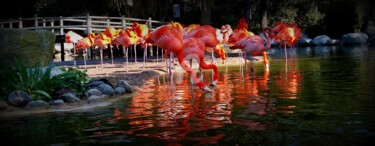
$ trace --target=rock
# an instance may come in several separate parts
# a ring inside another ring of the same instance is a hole
[[[71,94],[76,95],[76,93],[74,89],[67,87],[62,87],[64,88],[59,88],[54,90],[54,92],[50,95],[52,96],[52,100],[56,100],[61,99],[63,98],[61,96],[67,93],[73,93]]]
[[[7,103],[4,101],[0,99],[0,111],[3,110],[7,109],[8,107]]]
[[[116,94],[124,94],[126,92],[125,88],[121,87],[117,87],[114,89]]]
[[[312,39],[310,38],[300,38],[298,41],[298,45],[301,46],[306,46],[310,45],[310,43]]]
[[[72,93],[68,93],[64,94],[61,96],[62,100],[66,101],[67,102],[78,102],[81,100],[77,97],[76,96],[76,95]]]
[[[53,100],[48,103],[51,105],[60,105],[64,104],[64,101],[61,99],[57,99],[59,100]]]
[[[50,105],[46,102],[42,100],[35,100],[37,101],[32,101],[28,103],[25,107],[25,109],[32,109],[41,108],[45,108],[49,106]]]
[[[89,103],[94,103],[104,99],[106,97],[101,96],[97,96],[93,95],[94,96],[90,96],[87,100],[87,103],[91,104]]]
[[[130,85],[127,81],[123,80],[120,80],[118,83],[118,87],[123,87],[124,88],[126,92],[131,93],[133,92],[132,86],[130,86]]]
[[[346,34],[342,36],[342,41],[341,41],[343,45],[358,44],[366,43],[368,39],[368,38],[367,34],[363,33],[348,33],[350,34]]]
[[[57,75],[59,75],[63,73],[64,73],[60,68],[56,67],[52,67],[51,70],[50,75],[50,79]],[[42,73],[45,74],[46,70],[47,70],[48,66],[47,67],[43,67],[42,69]]]
[[[325,35],[321,35],[319,36],[318,36],[311,40],[310,44],[314,46],[327,45],[329,45],[331,42],[331,38],[329,36]]]
[[[14,58],[16,58],[23,64],[28,67],[34,67],[37,65],[46,66],[51,60],[53,56],[55,39],[55,35],[51,32],[46,30],[34,30],[36,31],[21,29],[6,29],[2,28],[0,31],[0,55],[1,53],[0,62],[0,66],[10,66],[14,65]]]
[[[97,89],[103,93],[104,94],[109,95],[113,95],[115,92],[113,88],[109,85],[105,84],[101,84],[95,88]]]
[[[113,88],[114,87],[106,78],[102,78],[100,79],[94,80],[88,83],[88,85],[90,88],[94,88],[101,84],[106,84],[112,87]]]
[[[8,98],[8,102],[12,105],[18,107],[22,107],[24,106],[32,100],[32,99],[27,93],[23,91],[17,90],[18,91],[14,91],[9,94]]]
[[[99,80],[95,80],[88,83],[88,85],[89,88],[95,88],[100,85],[103,84],[105,84],[105,82]]]
[[[100,90],[93,88],[94,89],[90,89],[86,92],[86,96],[93,96],[93,95],[97,96],[101,96],[103,94]]]

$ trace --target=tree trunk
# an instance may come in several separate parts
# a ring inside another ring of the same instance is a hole
[[[251,26],[252,26],[251,23],[252,19],[251,10],[251,0],[246,0],[245,3],[245,10],[244,19],[245,17],[247,24],[248,22],[248,25],[250,28],[247,29],[251,30]]]
[[[268,26],[267,13],[267,1],[265,0],[261,0],[260,6],[261,10],[261,30],[262,30],[266,27]]]
[[[202,0],[200,1],[201,5],[201,12],[200,21],[201,25],[210,25],[211,23],[211,8],[213,1],[211,0]]]

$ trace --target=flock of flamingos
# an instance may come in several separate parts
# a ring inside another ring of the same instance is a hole
[[[263,55],[266,71],[269,71],[269,67],[266,52],[271,46],[271,42],[275,41],[280,43],[280,47],[288,48],[292,47],[296,44],[298,39],[302,37],[302,30],[295,24],[288,25],[277,21],[273,27],[268,27],[263,29],[263,37],[248,30],[248,25],[243,17],[234,30],[228,25],[223,25],[220,29],[207,25],[192,24],[186,27],[180,23],[172,21],[151,31],[147,25],[134,22],[131,28],[124,30],[111,27],[106,28],[105,32],[100,32],[97,36],[93,33],[89,33],[87,37],[83,37],[72,31],[67,32],[65,36],[65,43],[74,43],[74,52],[79,49],[85,49],[95,45],[100,48],[101,64],[103,69],[103,64],[102,49],[106,46],[110,44],[118,46],[122,45],[126,50],[125,54],[127,63],[128,53],[128,47],[132,45],[141,45],[146,52],[148,46],[156,45],[165,51],[163,57],[170,55],[172,61],[173,56],[176,56],[182,68],[188,73],[195,84],[201,89],[207,92],[212,92],[201,80],[197,78],[191,66],[191,60],[194,59],[198,61],[200,69],[212,69],[214,72],[212,86],[216,84],[220,78],[217,67],[214,63],[206,64],[204,60],[205,51],[214,52],[224,61],[226,58],[225,47],[232,49],[240,49],[244,54],[249,53],[252,55]],[[190,67],[185,63],[185,59],[190,60]],[[86,66],[86,61],[84,56],[84,61]]]

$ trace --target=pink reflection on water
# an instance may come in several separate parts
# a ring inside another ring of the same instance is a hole
[[[275,99],[268,97],[268,72],[263,72],[265,74],[253,77],[249,74],[222,74],[221,78],[211,94],[202,91],[197,87],[190,84],[188,75],[184,73],[183,80],[174,85],[173,91],[169,82],[164,80],[170,77],[161,77],[148,81],[140,90],[137,95],[133,97],[129,107],[122,112],[117,108],[114,109],[112,118],[107,121],[111,123],[123,120],[129,121],[128,124],[132,126],[130,130],[129,129],[122,131],[121,130],[111,131],[114,133],[119,133],[134,134],[138,136],[145,136],[167,141],[172,143],[183,140],[196,141],[200,144],[214,144],[220,139],[224,137],[225,133],[220,133],[216,135],[199,137],[187,136],[187,134],[194,132],[199,132],[222,127],[226,124],[235,124],[244,125],[251,131],[274,129],[278,127],[275,124],[263,123],[253,120],[240,118],[232,115],[234,109],[240,107],[240,115],[258,115],[260,116],[279,113],[279,111],[294,109],[293,105],[277,108],[275,106]],[[276,81],[276,86],[283,92],[297,92],[301,76],[296,72],[290,74],[292,79]],[[213,82],[205,77],[204,81],[207,83]],[[272,76],[271,79],[279,78],[277,76]],[[204,76],[208,77],[211,75],[206,73]]]

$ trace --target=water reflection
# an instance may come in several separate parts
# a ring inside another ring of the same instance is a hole
[[[0,133],[13,133],[14,136],[1,135],[16,145],[26,145],[14,142],[19,139],[26,139],[24,135],[31,133],[44,133],[43,137],[33,136],[33,139],[48,139],[46,141],[33,144],[44,145],[67,143],[80,145],[103,144],[178,145],[207,145],[211,144],[228,145],[241,144],[261,145],[369,145],[375,135],[375,118],[371,115],[375,114],[375,49],[361,46],[350,46],[348,47],[312,47],[288,49],[288,59],[285,59],[284,49],[273,48],[268,52],[272,58],[270,62],[270,72],[265,72],[263,63],[254,63],[254,73],[250,73],[249,64],[244,69],[237,66],[222,67],[220,71],[221,78],[211,94],[203,92],[197,87],[192,85],[187,74],[174,74],[174,82],[170,83],[170,76],[162,76],[148,81],[138,94],[131,99],[116,103],[112,106],[99,109],[85,113],[70,113],[65,115],[47,116],[41,118],[17,119],[13,122],[3,122]],[[35,125],[61,125],[68,128],[60,128],[52,127],[37,129],[28,127],[29,123],[37,123]],[[204,74],[204,83],[211,83],[212,72],[207,70]],[[51,138],[45,135],[55,135],[63,138],[58,140]],[[26,133],[19,137],[16,133]],[[12,129],[3,127],[20,127]]]

